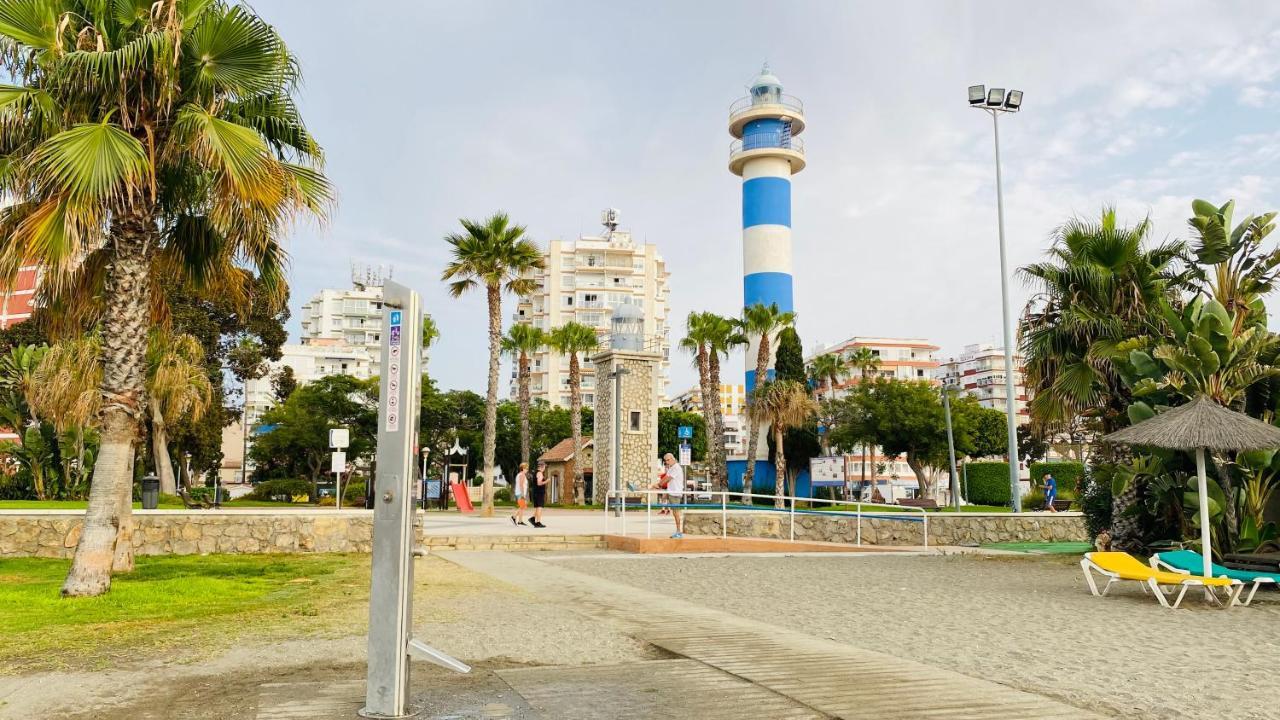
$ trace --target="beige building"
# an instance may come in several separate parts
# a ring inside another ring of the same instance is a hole
[[[748,429],[746,421],[746,396],[745,385],[721,384],[720,389],[720,399],[725,435],[725,443],[728,459],[745,459],[745,449],[748,438]],[[696,385],[672,399],[672,407],[687,412],[702,412],[701,388]]]
[[[1007,412],[1006,365],[1003,348],[990,344],[974,344],[966,346],[960,357],[951,359],[942,365],[940,375],[945,382],[954,383],[979,401],[981,406]],[[1028,424],[1030,420],[1027,404],[1028,396],[1023,377],[1023,355],[1014,353],[1015,372],[1014,377],[1017,424]]]
[[[549,330],[571,321],[594,327],[602,340],[609,331],[612,315],[619,306],[632,304],[643,312],[646,347],[660,354],[659,400],[664,403],[670,356],[670,335],[668,299],[668,273],[664,261],[653,244],[634,242],[630,232],[618,229],[618,211],[610,209],[601,214],[605,232],[599,236],[582,236],[574,241],[552,240],[544,253],[545,268],[536,274],[539,289],[516,305],[513,321]],[[544,350],[532,358],[531,397],[562,407],[570,406],[568,359]],[[596,380],[588,357],[584,364],[583,403],[588,406],[595,404],[597,392]],[[513,377],[510,391],[514,397],[516,389]]]
[[[838,353],[847,359],[862,348],[868,348],[879,361],[875,376],[889,377],[907,380],[925,380],[935,382],[941,364],[935,356],[940,347],[923,338],[893,338],[856,336],[830,346],[820,346],[806,357],[806,364],[818,356]],[[836,387],[834,395],[838,397],[848,388],[860,381],[863,372],[857,368],[851,368],[848,378]]]

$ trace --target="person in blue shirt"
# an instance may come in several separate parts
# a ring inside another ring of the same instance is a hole
[[[1045,503],[1045,510],[1055,513],[1054,502],[1056,498],[1057,488],[1056,480],[1051,473],[1046,472],[1043,476],[1043,483],[1042,487],[1044,491]]]

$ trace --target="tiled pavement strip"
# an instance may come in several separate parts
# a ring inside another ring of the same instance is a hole
[[[595,577],[523,555],[499,552],[452,552],[439,555],[466,568],[521,587],[545,597],[560,599],[579,613],[616,622],[629,633],[652,644],[744,680],[825,715],[841,718],[913,719],[928,718],[1003,720],[1090,718],[1103,717],[1059,701],[951,671],[818,638]],[[549,718],[623,717],[628,715],[579,715],[557,705],[558,695],[537,690],[537,670],[499,671],[500,675]],[[712,704],[733,711],[723,717],[770,718],[751,711],[733,684],[719,686],[712,684],[701,692],[721,694]],[[641,713],[629,717],[696,717],[687,713],[668,715],[655,704],[649,714]],[[588,686],[591,668],[581,668],[583,685]],[[617,666],[622,673],[635,673],[637,665]],[[608,703],[608,696],[598,691],[595,702]]]

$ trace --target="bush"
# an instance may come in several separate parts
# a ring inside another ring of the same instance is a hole
[[[351,504],[363,507],[366,499],[366,484],[361,481],[356,482],[350,482],[343,487],[343,500],[344,504]]]
[[[1037,489],[1029,492],[1022,496],[1021,500],[1023,510],[1028,512],[1041,510],[1045,508],[1045,498],[1043,492]]]
[[[1064,500],[1074,500],[1080,497],[1079,485],[1085,474],[1085,468],[1081,463],[1073,462],[1037,462],[1031,464],[1030,469],[1032,485],[1039,486],[1045,473],[1051,473],[1057,481],[1058,491],[1058,498]]]
[[[513,501],[511,488],[507,487],[504,487],[495,489],[495,502],[511,502]]]
[[[269,501],[292,502],[295,496],[309,496],[312,488],[311,483],[304,479],[277,479],[258,483],[252,491],[246,495],[246,499],[261,501]]]
[[[320,498],[317,504],[320,507],[332,507],[336,506],[336,499],[332,496],[325,496]]]
[[[1078,503],[1084,515],[1087,532],[1090,538],[1096,538],[1101,531],[1110,528],[1112,520],[1112,485],[1117,467],[1113,464],[1101,462],[1090,463],[1085,477],[1083,489]]]
[[[965,465],[967,477],[962,475],[961,484],[967,487],[966,500],[973,504],[1008,506],[1011,500],[1008,462],[988,462],[970,462]]]
[[[215,487],[198,486],[190,488],[189,493],[193,500],[202,501],[214,502]],[[218,493],[221,499],[220,502],[227,502],[230,498],[229,491],[225,488],[218,488]]]

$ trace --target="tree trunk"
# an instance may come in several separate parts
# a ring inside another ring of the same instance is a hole
[[[754,421],[749,421],[749,439],[746,453],[747,463],[743,481],[743,501],[749,505],[754,478],[755,465],[760,428],[758,423]],[[764,333],[760,338],[757,356],[755,383],[751,394],[757,389],[767,382],[767,374],[770,352],[770,340],[768,334]],[[753,402],[750,394],[748,394],[748,403]]]
[[[1227,460],[1217,453],[1207,452],[1215,468],[1218,481],[1224,495],[1223,522],[1223,532],[1220,541],[1221,552],[1225,553],[1233,551],[1239,534],[1239,522],[1237,500],[1236,485]]]
[[[521,438],[520,461],[527,465],[530,461],[531,450],[530,409],[530,361],[527,353],[520,351],[518,365],[518,397],[520,408]]]
[[[501,347],[501,287],[495,284],[487,286],[487,294],[489,317],[489,368],[486,401],[484,433],[483,461],[484,473],[482,493],[483,497],[481,517],[490,517],[494,516],[494,486],[496,443],[496,420],[499,386],[499,370]]]
[[[571,404],[571,434],[574,451],[573,472],[573,483],[575,503],[579,505],[585,504],[585,489],[582,454],[581,417],[582,412],[581,393],[581,374],[578,353],[574,350],[570,355],[570,382]]]
[[[1127,552],[1136,552],[1144,548],[1139,519],[1136,515],[1128,512],[1138,501],[1140,486],[1139,480],[1136,476],[1128,484],[1124,490],[1113,498],[1112,511],[1112,519],[1110,531],[1112,549]]]
[[[171,457],[168,451],[167,442],[167,430],[161,413],[155,403],[151,403],[152,429],[152,450],[161,493],[172,495],[176,494],[176,482]]]
[[[774,503],[776,508],[782,508],[786,505],[781,496],[785,495],[786,469],[786,460],[783,448],[784,434],[779,426],[774,426],[775,454],[775,499]]]
[[[139,437],[139,423],[145,398],[145,356],[150,318],[149,250],[150,220],[137,211],[117,217],[111,229],[112,256],[108,262],[103,301],[108,310],[103,319],[103,378],[100,391],[104,399],[100,413],[101,447],[95,468],[83,530],[61,593],[65,596],[93,596],[108,591],[113,567],[132,568],[131,517],[134,449]]]
[[[702,410],[708,436],[707,461],[709,478],[712,482],[713,487],[717,487],[717,459],[716,444],[713,437],[715,422],[715,408],[719,406],[718,387],[713,394],[711,389],[709,360],[706,344],[698,344],[696,359],[699,375]]]
[[[924,466],[913,453],[909,452],[906,455],[906,461],[909,467],[911,468],[917,479],[919,495],[921,499],[930,498],[934,496],[933,481],[926,475]]]
[[[723,415],[723,409],[720,401],[712,404],[713,410],[713,424],[710,430],[716,452],[713,463],[715,489],[726,493],[728,489],[727,478],[727,453]],[[718,394],[721,383],[719,359],[719,354],[717,350],[712,348],[709,354],[708,364],[709,370],[709,382]]]

